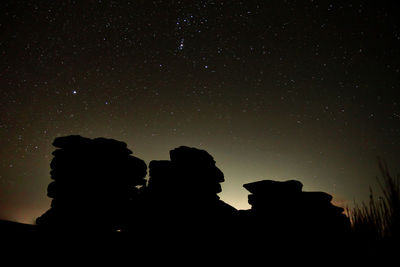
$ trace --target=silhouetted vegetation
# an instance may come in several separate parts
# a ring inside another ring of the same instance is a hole
[[[387,164],[383,161],[379,160],[379,168],[381,172],[381,176],[376,178],[383,195],[377,197],[375,192],[370,188],[369,203],[362,202],[361,204],[356,203],[354,208],[348,210],[349,212],[352,225],[352,229],[359,246],[366,252],[371,252],[378,256],[384,255],[388,256],[394,252],[394,248],[400,246],[400,238],[399,234],[400,228],[400,176],[395,177],[390,174]]]

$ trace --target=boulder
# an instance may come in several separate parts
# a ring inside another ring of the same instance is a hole
[[[235,214],[236,209],[227,204],[219,199],[218,193],[222,191],[220,183],[224,181],[224,176],[222,172],[216,165],[213,157],[204,150],[191,147],[181,146],[170,151],[170,160],[155,161],[151,161],[149,165],[150,178],[146,190],[148,210],[152,213],[162,217],[168,216],[173,221],[184,221],[188,220],[192,223],[208,220],[212,221],[222,217]]]
[[[50,225],[57,227],[67,222],[71,225],[71,220],[75,220],[74,226],[81,224],[89,225],[94,223],[97,228],[109,229],[122,223],[121,218],[129,217],[134,211],[129,209],[134,205],[134,201],[138,192],[135,187],[142,186],[146,183],[147,166],[144,161],[131,155],[132,151],[128,149],[126,143],[111,139],[101,138],[90,139],[76,135],[59,137],[54,140],[53,145],[58,148],[52,153],[54,157],[50,163],[52,181],[48,187],[48,197],[53,198],[50,210],[37,219],[37,225]]]
[[[324,239],[328,243],[330,237],[336,239],[341,237],[349,228],[350,223],[347,217],[343,214],[343,209],[332,204],[332,196],[324,192],[306,192],[302,191],[302,183],[296,180],[282,181],[264,180],[243,185],[251,193],[248,197],[248,201],[251,206],[251,210],[241,213],[241,221],[247,221],[247,228],[253,227],[251,231],[253,235],[268,236],[278,238],[278,239],[285,235],[288,239],[312,237],[316,240]]]
[[[299,181],[295,180],[281,181],[266,180],[262,180],[260,181],[254,182],[242,185],[250,192],[250,193],[258,195],[271,194],[277,195],[282,194],[287,194],[287,195],[299,193],[302,191],[303,184]]]

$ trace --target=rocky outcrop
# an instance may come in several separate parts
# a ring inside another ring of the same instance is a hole
[[[251,206],[251,210],[243,212],[249,219],[249,223],[254,225],[253,231],[255,235],[266,236],[277,238],[285,237],[292,240],[298,238],[302,239],[306,238],[313,239],[324,240],[328,242],[335,240],[348,233],[350,225],[348,218],[343,213],[344,209],[331,204],[332,196],[323,192],[306,192],[302,191],[303,184],[297,180],[281,181],[264,180],[243,185],[251,193],[248,197],[248,201]]]
[[[302,183],[296,180],[282,181],[264,180],[243,185],[251,193],[248,198],[251,209],[239,211],[221,200],[218,195],[221,191],[221,184],[224,180],[224,174],[216,165],[214,158],[204,150],[183,146],[170,150],[170,160],[152,160],[149,165],[149,179],[146,184],[147,166],[143,160],[133,156],[125,143],[111,139],[100,138],[92,139],[76,136],[55,138],[53,145],[58,148],[53,153],[54,157],[51,163],[51,177],[54,181],[48,185],[48,196],[52,199],[51,208],[37,219],[37,225],[42,229],[115,232],[119,229],[138,240],[179,240],[183,244],[200,241],[216,244],[216,240],[225,240],[224,245],[230,249],[236,249],[240,242],[240,251],[248,255],[257,255],[257,261],[269,248],[270,254],[279,253],[292,245],[291,251],[325,248],[334,249],[334,245],[343,245],[344,236],[349,232],[350,224],[342,209],[332,204],[332,196],[323,192],[304,192]],[[313,244],[309,246],[304,246],[304,240]]]
[[[125,226],[132,219],[137,203],[138,190],[137,186],[144,185],[147,167],[144,161],[134,156],[125,143],[111,139],[101,138],[89,139],[77,135],[56,138],[52,144],[59,149],[53,152],[54,157],[51,162],[51,177],[54,181],[48,185],[48,196],[53,199],[49,210],[36,220],[37,225],[49,228],[65,228],[86,230],[115,230]]]
[[[236,213],[236,209],[222,201],[217,194],[221,192],[221,184],[224,180],[224,176],[222,172],[215,164],[213,157],[205,151],[191,147],[181,146],[170,151],[170,160],[155,161],[151,161],[149,165],[149,170],[150,176],[148,185],[146,189],[146,195],[147,215],[151,218],[168,218],[169,226],[190,227],[201,224],[204,226],[209,223],[215,225],[217,221],[226,221],[230,218],[234,217]]]

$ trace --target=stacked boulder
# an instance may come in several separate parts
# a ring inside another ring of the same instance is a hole
[[[53,199],[49,210],[36,220],[37,225],[49,228],[83,230],[100,230],[111,231],[123,228],[131,223],[138,196],[138,186],[143,186],[146,182],[145,178],[147,171],[147,167],[144,161],[131,155],[132,151],[128,149],[126,143],[111,139],[101,138],[90,139],[76,135],[56,138],[52,145],[60,149],[53,151],[54,158],[51,162],[51,177],[54,181],[48,185],[48,196]]]
[[[282,181],[263,180],[257,182],[245,184],[244,187],[251,193],[248,197],[248,202],[252,207],[247,213],[249,221],[259,223],[255,228],[258,234],[281,238],[286,237],[293,239],[296,238],[315,238],[329,240],[331,241],[345,235],[349,229],[350,225],[349,219],[343,213],[344,209],[331,204],[332,196],[323,192],[306,192],[302,191],[303,184],[296,180]]]
[[[224,180],[224,176],[222,172],[215,164],[216,163],[211,155],[204,150],[185,146],[181,146],[170,151],[170,160],[151,161],[149,165],[150,176],[148,185],[146,189],[148,206],[147,210],[151,212],[150,217],[157,216],[161,216],[167,220],[172,220],[171,224],[177,225],[177,221],[182,227],[182,224],[205,223],[222,219],[234,216],[236,209],[222,201],[217,194],[221,192],[221,184]]]

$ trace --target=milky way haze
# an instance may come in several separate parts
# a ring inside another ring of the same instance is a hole
[[[305,190],[324,191],[333,195],[336,202],[343,204],[368,198],[368,186],[376,187],[375,176],[379,175],[377,156],[385,158],[393,172],[399,171],[396,165],[400,156],[400,104],[399,93],[400,33],[398,17],[399,6],[393,1],[319,1],[144,1],[2,1],[0,5],[0,141],[0,218],[32,223],[34,219],[50,207],[50,199],[46,197],[46,189],[50,180],[51,142],[58,136],[77,134],[88,137],[109,137],[126,142],[135,155],[148,163],[154,159],[169,159],[168,151],[181,145],[205,149],[212,155],[225,176],[220,198],[239,209],[248,208],[246,191],[242,184],[263,179],[297,179],[303,182]]]

